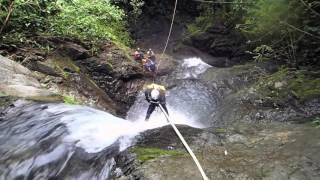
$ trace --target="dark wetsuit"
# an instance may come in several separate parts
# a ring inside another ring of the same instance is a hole
[[[150,116],[155,109],[159,104],[161,104],[163,108],[166,112],[168,115],[168,111],[166,106],[165,91],[163,90],[159,90],[160,92],[159,98],[156,100],[152,99],[151,96],[151,91],[154,89],[146,89],[145,92],[145,97],[146,99],[150,104],[148,108],[145,120],[147,120],[151,117]]]

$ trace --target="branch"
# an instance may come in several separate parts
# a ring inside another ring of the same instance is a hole
[[[320,16],[320,13],[319,13],[316,11],[311,7],[307,4],[306,3],[304,0],[300,0],[301,3],[305,5],[303,6],[305,6],[315,14],[315,15]]]
[[[4,21],[2,26],[0,30],[0,35],[2,33],[9,20],[10,17],[14,9],[13,4],[14,6],[14,0],[11,0],[8,10],[8,13],[5,20]]]
[[[251,2],[220,2],[214,1],[200,0],[192,0],[192,1],[204,3],[219,4],[254,4]]]
[[[300,29],[292,25],[287,23],[288,22],[280,21],[280,24],[284,24],[293,29],[300,32],[308,35],[318,39],[320,40],[320,36],[315,35]]]

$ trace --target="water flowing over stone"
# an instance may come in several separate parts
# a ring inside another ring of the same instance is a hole
[[[184,124],[200,128],[209,125],[208,118],[213,111],[216,104],[216,97],[213,91],[209,89],[205,83],[198,79],[198,76],[207,70],[211,66],[205,63],[199,58],[189,58],[183,60],[177,67],[175,71],[171,74],[167,76],[162,78],[161,83],[170,86],[167,91],[166,98],[170,116],[174,123],[180,124]],[[141,92],[138,96],[136,101],[129,111],[128,114],[127,119],[132,120],[143,120],[145,116],[148,106],[148,104],[145,100],[143,92]],[[165,117],[164,117],[161,112],[159,108],[151,115],[150,121],[165,121]]]
[[[46,179],[56,177],[66,179],[107,179],[115,163],[114,156],[134,143],[136,135],[143,131],[168,125],[164,117],[159,110],[155,112],[152,119],[148,122],[143,121],[147,105],[141,92],[135,104],[136,104],[128,114],[129,121],[114,116],[108,113],[96,110],[92,108],[77,105],[55,104],[42,104],[19,101],[15,102],[14,107],[6,110],[0,122],[0,152],[3,156],[0,158],[0,162],[1,179],[7,179],[24,178],[33,179],[42,177]],[[204,64],[200,59],[188,59],[181,63],[174,73],[181,73],[181,78],[175,87],[170,89],[168,93],[168,106],[173,120],[179,124],[184,124],[196,127],[204,127],[207,123],[200,121],[207,115],[204,111],[215,104],[213,97],[210,96],[210,91],[201,82],[196,80],[198,75],[211,66]],[[189,104],[196,101],[198,105],[194,104]]]
[[[113,157],[120,151],[131,145],[131,139],[140,132],[150,128],[154,128],[154,125],[149,126],[145,125],[145,122],[135,123],[116,117],[108,113],[96,110],[88,107],[60,104],[33,104],[22,102],[17,102],[16,107],[7,110],[4,120],[0,121],[0,152],[2,155],[0,158],[1,179],[29,178],[33,179],[39,177],[43,177],[47,179],[54,177],[77,179],[106,179],[114,163]]]
[[[54,101],[58,101],[62,99],[61,96],[43,88],[41,86],[39,82],[31,71],[18,63],[11,60],[0,55],[0,93],[6,95],[26,98],[29,99],[37,100]]]

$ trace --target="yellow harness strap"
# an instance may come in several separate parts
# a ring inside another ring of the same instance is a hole
[[[146,89],[155,89],[163,91],[166,91],[166,88],[164,86],[153,83],[148,85],[147,85],[143,88]]]

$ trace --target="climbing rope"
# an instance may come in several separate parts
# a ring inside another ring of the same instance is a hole
[[[177,4],[178,4],[178,0],[175,1],[174,9],[173,13],[170,27],[168,35],[166,42],[166,43],[163,50],[161,56],[160,54],[160,59],[158,64],[156,70],[154,78],[154,81],[157,75],[158,69],[161,63],[162,58],[167,48],[170,38],[172,31],[174,21],[176,12]]]
[[[170,119],[168,115],[164,110],[161,104],[158,105],[165,116],[167,120],[173,128],[175,132],[178,136],[187,150],[190,155],[197,166],[204,180],[209,180],[201,166],[198,160],[185,140],[175,125]],[[160,54],[160,59],[156,69],[155,73],[153,79],[154,82],[157,75],[158,69],[161,63],[161,61],[166,50],[169,42],[172,31],[174,21],[175,17],[178,0],[175,1],[174,9],[173,13],[170,27],[166,43],[163,50],[161,56]]]
[[[180,139],[190,155],[197,166],[204,180],[209,180],[209,179],[206,175],[199,162],[195,155],[183,137],[175,125],[170,119],[168,115],[163,108],[161,104],[159,104],[159,106],[161,110],[165,116],[167,120],[173,128],[176,133]]]

